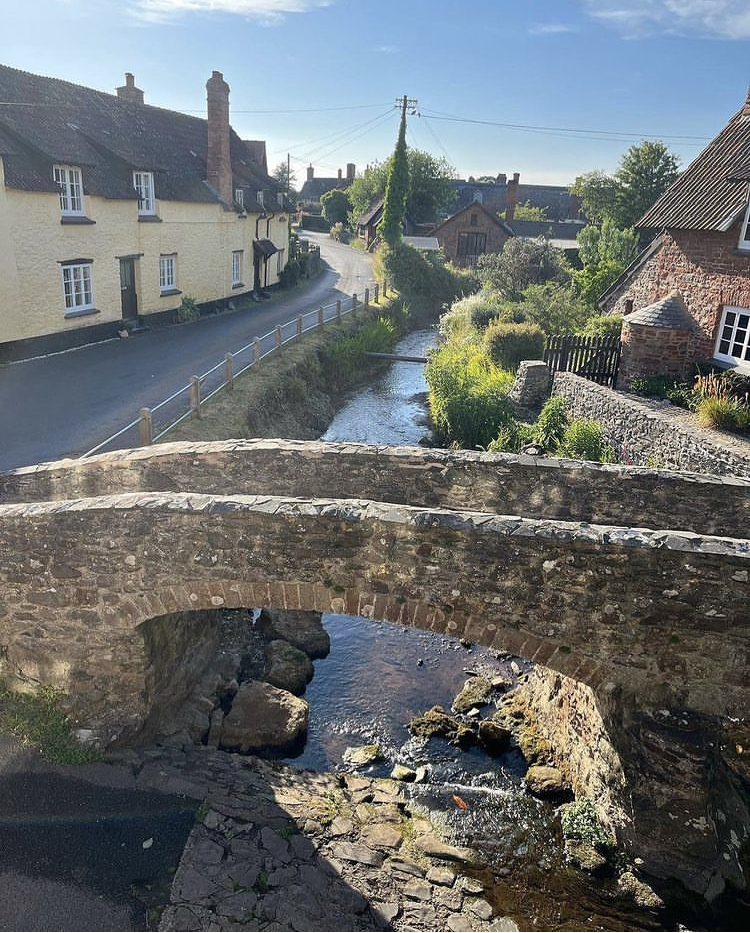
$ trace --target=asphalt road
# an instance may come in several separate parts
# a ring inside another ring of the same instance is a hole
[[[318,277],[245,310],[204,318],[194,323],[148,331],[125,340],[117,339],[55,355],[0,366],[0,471],[80,454],[89,450],[135,419],[143,406],[151,408],[187,384],[193,375],[205,373],[230,353],[273,330],[277,324],[293,320],[299,314],[357,293],[360,297],[372,282],[371,256],[331,240],[327,235],[310,233],[304,236],[319,245],[327,267]]]

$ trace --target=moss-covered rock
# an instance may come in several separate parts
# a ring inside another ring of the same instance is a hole
[[[267,683],[296,695],[301,695],[312,678],[314,671],[313,666],[308,656],[302,651],[282,639],[277,639],[268,643],[266,647],[266,667],[263,678]]]
[[[481,707],[485,705],[490,701],[493,691],[493,687],[491,681],[485,677],[481,676],[474,676],[466,681],[463,688],[453,701],[452,705],[454,710],[459,713],[466,713],[474,707]]]

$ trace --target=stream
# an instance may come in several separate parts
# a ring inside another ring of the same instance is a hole
[[[497,916],[510,916],[521,930],[623,930],[678,929],[672,921],[637,907],[619,894],[613,880],[596,880],[566,864],[555,807],[526,793],[522,779],[527,766],[517,748],[493,758],[479,748],[461,751],[441,739],[419,740],[412,738],[406,725],[413,716],[439,704],[447,709],[471,673],[502,677],[513,684],[531,667],[527,662],[432,633],[352,616],[323,615],[323,622],[332,642],[329,657],[315,662],[315,674],[304,695],[310,706],[310,725],[305,749],[289,763],[323,771],[352,770],[342,762],[347,747],[377,743],[384,758],[366,770],[367,775],[388,776],[396,763],[425,770],[426,781],[403,787],[438,822],[445,826],[457,842],[479,849],[492,867],[484,881]],[[427,434],[426,384],[422,365],[397,361],[372,385],[358,392],[337,415],[322,440],[415,445]],[[423,356],[436,342],[435,331],[418,331],[404,338],[395,349],[401,355]]]

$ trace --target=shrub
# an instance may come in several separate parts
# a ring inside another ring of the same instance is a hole
[[[374,266],[376,277],[380,279],[387,279],[401,295],[411,299],[422,299],[436,314],[443,307],[451,302],[459,295],[468,291],[469,280],[446,263],[441,253],[421,251],[399,241],[393,246],[381,246],[376,255]]]
[[[612,448],[607,445],[602,427],[599,423],[586,419],[577,419],[569,423],[557,452],[559,456],[598,462],[612,462],[614,458]]]
[[[595,314],[588,319],[579,333],[588,336],[600,336],[619,335],[621,334],[623,318],[618,314]]]
[[[598,849],[612,849],[615,844],[615,839],[605,828],[599,819],[595,805],[590,798],[583,797],[564,807],[561,816],[561,827],[565,839],[574,839],[592,846]]]
[[[562,398],[552,397],[543,405],[533,429],[533,441],[541,445],[547,451],[555,451],[563,441],[569,422],[566,403]]]
[[[520,362],[524,360],[537,360],[542,358],[546,342],[545,336],[541,328],[535,324],[520,324],[501,322],[497,322],[490,325],[485,332],[485,347],[488,355],[496,365],[514,372],[518,369]]]
[[[334,240],[347,244],[351,241],[351,232],[346,228],[342,222],[336,222],[331,228],[329,235]]]
[[[441,444],[452,444],[466,448],[486,448],[496,436],[501,425],[508,423],[512,416],[507,394],[512,384],[512,374],[497,368],[476,344],[447,344],[432,354],[425,368],[425,377],[428,383],[431,414],[436,433]]]
[[[196,300],[188,295],[183,295],[180,305],[177,310],[176,315],[178,323],[185,323],[197,320],[200,316],[200,309]]]
[[[733,398],[707,397],[701,399],[698,403],[695,410],[699,424],[703,427],[734,431],[747,429],[750,425],[750,407]]]
[[[355,332],[338,338],[326,350],[326,368],[335,384],[341,387],[346,387],[356,382],[361,376],[362,370],[372,365],[372,361],[365,356],[366,352],[389,352],[393,347],[397,338],[397,327],[393,320],[382,316],[375,320],[367,323]]]
[[[535,440],[533,427],[512,418],[501,426],[495,438],[488,446],[488,450],[496,452],[506,452],[517,453],[527,444],[531,443]]]

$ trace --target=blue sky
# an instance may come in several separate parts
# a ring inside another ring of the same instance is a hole
[[[0,61],[7,65],[112,92],[132,71],[149,104],[205,114],[205,82],[213,70],[222,71],[230,87],[231,124],[245,138],[266,139],[271,168],[290,156],[300,185],[310,162],[317,176],[330,176],[351,161],[360,169],[392,152],[399,126],[395,100],[405,94],[417,100],[417,112],[408,119],[407,143],[450,161],[460,176],[520,172],[522,182],[568,184],[580,173],[597,169],[613,171],[627,147],[646,138],[664,140],[686,165],[742,104],[750,81],[750,4],[744,0],[202,0],[4,0]]]

